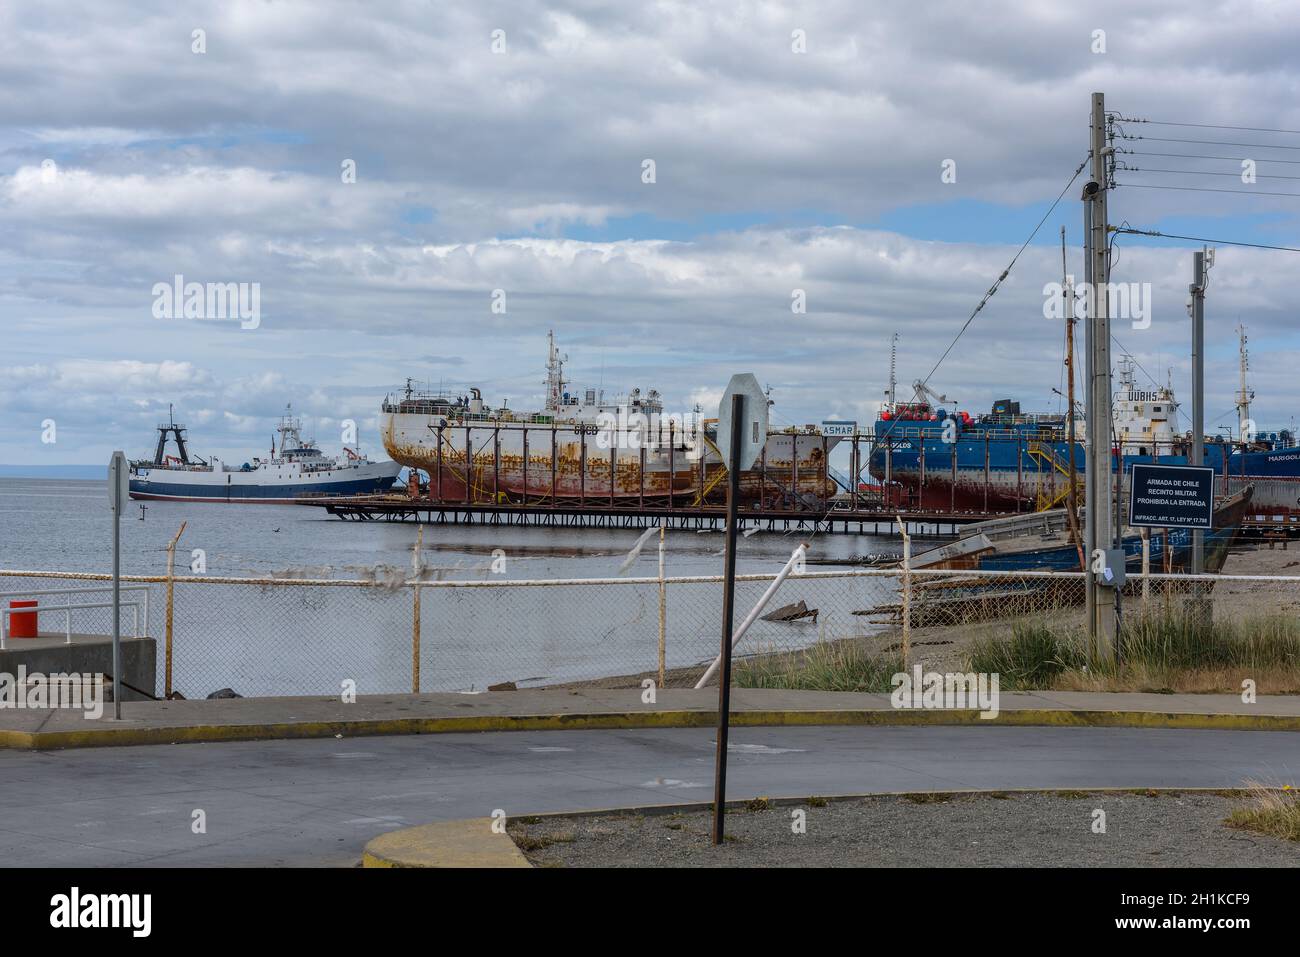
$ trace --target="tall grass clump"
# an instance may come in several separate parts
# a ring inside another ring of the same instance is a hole
[[[1123,615],[1119,663],[1109,659],[1090,662],[1086,633],[1081,628],[1033,624],[1016,624],[1011,632],[973,642],[969,654],[969,671],[999,673],[1003,688],[1019,690],[1042,689],[1222,692],[1240,690],[1242,678],[1251,678],[1282,693],[1300,688],[1300,619],[1277,613],[1230,619],[1221,610],[1219,620],[1210,619],[1203,605],[1183,608],[1137,609]]]
[[[1193,669],[1253,668],[1300,665],[1300,619],[1276,613],[1244,618],[1229,618],[1221,612],[1218,620],[1176,609],[1125,615],[1122,640],[1122,652],[1125,663],[1180,670]]]
[[[1259,784],[1251,784],[1249,791],[1251,806],[1233,811],[1225,822],[1229,826],[1254,831],[1287,840],[1300,842],[1300,793],[1294,790],[1269,788]]]
[[[892,690],[891,676],[903,670],[901,658],[891,655],[875,655],[852,642],[820,642],[805,650],[789,653],[762,655],[736,662],[733,671],[733,679],[738,687],[774,689],[861,692],[888,692]]]
[[[1057,677],[1065,672],[1082,668],[1087,664],[1086,635],[1075,629],[1056,629],[1036,624],[1014,626],[1011,634],[977,640],[971,647],[968,671],[999,674],[1001,687],[1012,689],[1044,689],[1050,687]]]

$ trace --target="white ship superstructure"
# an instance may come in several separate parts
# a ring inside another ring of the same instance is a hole
[[[1136,385],[1134,371],[1134,359],[1124,355],[1118,362],[1119,386],[1113,400],[1114,435],[1125,455],[1160,456],[1179,454],[1177,446],[1178,436],[1175,431],[1178,406],[1170,386],[1141,389]]]

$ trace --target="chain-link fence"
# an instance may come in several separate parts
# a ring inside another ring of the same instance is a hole
[[[497,685],[637,687],[647,677],[661,687],[692,687],[719,653],[723,581],[720,577],[630,578],[521,581],[377,581],[125,576],[124,600],[148,606],[146,631],[157,643],[157,690],[198,698],[227,687],[244,696],[337,695],[350,680],[359,694],[423,691],[481,691]],[[872,657],[913,664],[963,666],[976,643],[1029,627],[1046,627],[1062,633],[1085,631],[1085,576],[1081,573],[942,571],[890,568],[798,572],[785,580],[735,648],[741,670],[801,661],[818,649],[834,648]],[[1129,578],[1120,605],[1126,621],[1181,612],[1189,599],[1199,600],[1217,622],[1253,615],[1295,617],[1300,609],[1300,578],[1269,576],[1152,576]],[[104,606],[106,575],[0,570],[3,604],[31,595],[43,607],[84,602],[81,610],[41,612],[40,631],[49,636],[111,634],[111,610]],[[772,583],[774,575],[740,575],[736,581],[735,620],[739,626]],[[123,608],[122,634],[133,635],[135,608]],[[83,600],[66,589],[98,589]]]

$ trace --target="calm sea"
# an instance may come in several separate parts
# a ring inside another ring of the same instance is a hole
[[[406,691],[412,687],[412,595],[408,589],[340,587],[182,584],[177,588],[174,639],[175,687],[190,698],[230,686],[245,695],[338,694],[342,682],[352,680],[361,694]],[[421,609],[421,689],[468,691],[505,681],[534,686],[653,671],[658,657],[657,585],[612,586],[563,585],[512,589],[425,589]],[[152,502],[142,513],[137,502],[121,522],[125,573],[164,574],[167,544],[183,521],[187,524],[177,552],[177,574],[188,576],[194,548],[205,552],[206,577],[266,577],[400,580],[410,571],[416,524],[343,521],[313,507]],[[467,580],[613,578],[640,531],[431,525],[424,530],[423,562],[431,577]],[[0,479],[0,570],[111,571],[111,520],[103,481]],[[822,610],[818,624],[757,622],[745,642],[751,647],[800,647],[820,636],[863,634],[870,622],[851,613],[891,598],[885,581],[832,579],[791,582],[777,603],[802,599]],[[667,659],[669,667],[691,667],[715,655],[720,635],[720,587],[705,582],[668,588]],[[667,535],[668,576],[721,575],[724,534],[672,530]],[[800,539],[795,534],[760,532],[739,540],[738,567],[742,573],[776,573]],[[812,558],[829,559],[898,551],[897,542],[865,536],[820,536],[813,541]],[[66,587],[74,582],[0,576],[0,592]],[[111,613],[83,611],[75,629],[102,634],[111,631]],[[627,577],[653,577],[657,572],[657,543],[652,539]],[[749,581],[736,589],[739,614],[751,607],[766,585]],[[149,596],[152,634],[158,636],[164,589],[153,584]],[[57,611],[41,619],[46,631],[63,625]],[[493,551],[505,554],[504,574],[492,572]]]
[[[177,573],[187,574],[192,549],[204,550],[208,575],[229,577],[285,575],[328,578],[367,577],[378,568],[410,569],[418,529],[414,523],[344,521],[309,506],[239,505],[175,502],[135,502],[121,522],[124,574],[164,574],[167,544],[183,522],[187,525],[177,551]],[[95,572],[111,572],[112,525],[105,481],[0,478],[0,568]],[[505,572],[492,576],[516,579],[613,577],[641,532],[624,530],[464,526],[431,526],[424,529],[424,564],[447,578],[483,578],[489,575],[494,549],[506,554]],[[667,534],[667,572],[670,576],[722,574],[724,534],[669,530]],[[797,533],[758,532],[738,542],[738,568],[742,572],[776,572],[800,539]],[[825,535],[816,538],[810,557],[833,559],[899,551],[898,541],[869,536]],[[657,575],[657,541],[647,545],[630,576]]]

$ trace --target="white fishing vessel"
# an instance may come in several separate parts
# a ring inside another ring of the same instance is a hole
[[[206,460],[190,455],[185,426],[175,423],[173,417],[158,426],[158,440],[153,460],[132,462],[129,495],[135,499],[207,502],[289,504],[300,498],[369,494],[389,490],[396,481],[402,464],[391,461],[375,462],[362,455],[358,449],[344,446],[341,458],[327,456],[310,440],[303,440],[301,422],[288,406],[277,427],[278,451],[274,439],[269,458],[256,457],[237,466],[213,457]],[[168,439],[174,440],[177,455],[167,453]]]

